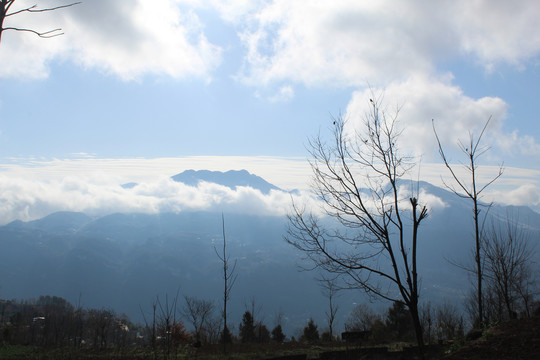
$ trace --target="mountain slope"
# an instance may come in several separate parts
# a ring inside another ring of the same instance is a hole
[[[0,227],[0,296],[6,298],[29,298],[47,294],[61,296],[75,303],[81,296],[84,306],[109,307],[127,314],[136,321],[142,321],[140,308],[150,309],[157,296],[174,295],[180,288],[180,294],[219,301],[222,290],[222,267],[214,249],[223,243],[221,212],[192,212],[149,214],[113,214],[94,219],[79,213],[60,212],[26,224],[19,221]],[[238,261],[238,279],[231,297],[231,319],[240,319],[246,303],[253,297],[261,304],[268,320],[281,310],[288,319],[287,330],[291,331],[304,325],[306,320],[312,316],[322,325],[327,302],[314,279],[315,273],[297,271],[302,255],[282,240],[288,226],[286,217],[225,214],[225,225],[230,259]],[[419,272],[422,279],[422,298],[436,302],[449,301],[460,305],[468,284],[466,274],[452,265],[448,261],[466,261],[473,247],[472,228],[472,211],[468,202],[458,198],[449,192],[426,183],[420,183],[419,187],[427,193],[438,196],[445,205],[434,208],[420,228],[418,258]],[[540,233],[540,215],[527,208],[501,207],[495,206],[489,211],[498,219],[504,219],[507,213],[519,214],[520,221],[528,226],[536,242]],[[360,292],[349,291],[338,298],[343,307],[338,322],[343,322],[354,303],[367,301]]]
[[[268,194],[272,190],[282,190],[263,179],[244,170],[232,170],[225,172],[202,170],[197,171],[193,170],[187,170],[171,177],[174,181],[181,182],[187,185],[196,186],[202,181],[222,185],[234,189],[239,186],[251,187],[260,191],[264,194]]]
[[[75,212],[56,212],[43,218],[29,222],[15,221],[6,226],[14,228],[20,227],[18,228],[34,229],[55,234],[71,234],[77,232],[79,229],[92,222],[92,218],[83,213]]]

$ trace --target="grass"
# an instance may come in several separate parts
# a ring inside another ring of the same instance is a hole
[[[358,346],[341,343],[312,345],[303,343],[273,343],[269,344],[233,344],[228,346],[227,355],[223,355],[223,345],[205,345],[201,348],[195,349],[188,345],[179,348],[174,356],[174,350],[168,358],[176,360],[191,360],[195,359],[204,360],[260,360],[283,356],[292,355],[306,354],[308,359],[318,359],[323,352],[353,350]],[[22,359],[37,360],[112,360],[134,360],[153,359],[154,355],[149,347],[132,346],[121,349],[94,350],[90,349],[77,349],[70,347],[50,349],[33,346],[5,346],[0,348],[0,360]],[[398,351],[410,344],[399,342],[385,345],[391,352]],[[155,353],[155,358],[164,359],[165,355],[161,350]]]
[[[31,359],[41,352],[40,348],[35,346],[13,345],[5,345],[0,347],[0,359]]]
[[[189,347],[181,348],[177,351],[176,356],[171,355],[169,359],[184,360],[190,359],[219,360],[260,360],[287,355],[306,354],[308,359],[318,359],[320,353],[327,351],[345,350],[345,346],[335,346],[323,345],[313,346],[306,344],[292,343],[277,344],[237,344],[229,345],[227,356],[223,355],[223,345],[206,345],[199,349]],[[35,360],[47,360],[51,359],[60,360],[104,360],[111,359],[132,360],[153,359],[152,352],[150,348],[133,347],[122,350],[114,349],[98,351],[89,349],[76,349],[71,347],[50,349],[35,346],[12,345],[0,347],[0,360],[22,359]],[[157,358],[163,358],[163,352],[157,352]]]

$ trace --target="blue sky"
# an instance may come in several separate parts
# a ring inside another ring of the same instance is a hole
[[[169,176],[189,168],[220,170],[245,168],[283,187],[297,187],[305,181],[307,152],[305,147],[309,136],[328,133],[332,115],[345,114],[353,127],[359,124],[372,93],[384,95],[384,103],[390,107],[401,106],[400,123],[404,130],[402,148],[421,157],[428,181],[442,174],[430,122],[433,118],[454,163],[462,159],[455,148],[456,140],[478,132],[489,116],[493,116],[485,141],[492,149],[483,159],[486,165],[505,164],[506,174],[489,195],[503,202],[537,207],[540,203],[540,129],[537,118],[540,113],[540,32],[537,27],[540,9],[536,1],[345,1],[152,0],[91,0],[70,8],[41,14],[24,14],[9,18],[5,26],[21,26],[43,31],[61,26],[66,35],[50,39],[40,39],[30,33],[4,32],[0,46],[0,162],[3,185],[34,181],[32,187],[63,183],[68,175],[81,182],[111,177],[110,183],[132,179],[139,182],[153,177]],[[16,217],[31,218],[64,206],[50,204],[49,200],[24,199],[14,195],[3,201],[17,204]],[[43,7],[66,3],[61,1],[45,0],[36,2]],[[45,203],[46,210],[32,210],[36,203]],[[17,6],[34,5],[31,1],[17,0]]]

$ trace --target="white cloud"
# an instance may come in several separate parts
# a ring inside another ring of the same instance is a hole
[[[387,12],[384,2],[362,2],[354,1],[326,2],[320,1],[308,2],[273,1],[258,12],[240,35],[247,49],[245,68],[242,74],[245,81],[256,84],[275,81],[290,80],[312,85],[338,86],[364,84],[369,81],[399,77],[411,72],[430,69],[431,65],[417,48],[408,45],[417,34],[410,32],[398,32],[388,31],[392,23],[399,24],[410,21],[399,12],[400,5],[393,11]],[[392,46],[402,41],[402,46]]]
[[[540,50],[540,34],[537,30],[538,18],[540,18],[540,8],[536,0],[524,0],[517,2],[511,2],[503,0],[491,0],[465,1],[456,2],[452,9],[453,26],[459,35],[461,49],[476,56],[478,62],[489,70],[499,63],[507,63],[515,65],[519,65],[537,55]]]
[[[536,31],[540,10],[535,0],[521,0],[518,4],[506,1],[469,1],[465,0],[434,2],[420,0],[406,1],[365,1],[347,0],[336,2],[323,1],[297,2],[285,0],[263,2],[259,9],[248,11],[236,11],[237,16],[233,17],[242,30],[240,36],[247,50],[245,66],[241,74],[246,82],[256,84],[285,81],[294,81],[316,86],[363,86],[367,83],[377,86],[384,86],[391,81],[400,81],[414,74],[435,74],[437,62],[462,57],[472,58],[488,69],[499,63],[507,63],[520,66],[540,52],[540,33]],[[222,12],[227,13],[228,6],[222,6]]]
[[[236,213],[272,216],[283,216],[291,212],[292,199],[297,204],[301,204],[312,211],[318,212],[323,208],[310,192],[301,192],[294,194],[273,190],[268,194],[263,194],[259,191],[249,187],[238,187],[234,189],[212,183],[202,182],[195,187],[176,182],[168,177],[161,177],[153,181],[141,183],[131,188],[126,189],[115,183],[113,178],[87,178],[80,176],[69,176],[60,180],[48,181],[40,181],[0,176],[0,185],[3,190],[0,196],[0,225],[18,219],[25,221],[37,219],[57,211],[72,211],[101,216],[117,212],[153,214],[167,212],[198,211],[223,211],[227,213]],[[446,206],[440,199],[422,191],[421,198],[432,209]],[[407,189],[399,190],[404,198],[408,198]],[[406,200],[402,206],[409,207]]]
[[[294,90],[291,86],[282,86],[277,93],[269,98],[270,102],[286,102],[291,100],[294,96],[295,95]]]
[[[3,190],[0,196],[0,223],[4,224],[17,219],[26,221],[40,218],[56,211],[69,211],[84,212],[91,215],[103,215],[118,212],[150,213],[212,210],[225,212],[276,216],[283,216],[289,211],[291,203],[291,194],[280,191],[272,191],[266,195],[257,190],[247,187],[239,187],[234,190],[224,186],[202,182],[196,187],[178,183],[167,177],[162,177],[154,181],[141,183],[131,189],[125,189],[113,182],[114,178],[87,178],[80,176],[70,176],[60,180],[40,181],[0,176],[0,185]],[[306,195],[293,195],[297,200]]]
[[[30,220],[42,217],[56,211],[81,211],[95,216],[118,212],[131,212],[150,213],[207,210],[266,215],[284,215],[289,211],[291,204],[291,194],[274,190],[265,195],[251,188],[240,187],[235,190],[222,186],[205,182],[193,187],[172,181],[169,176],[190,168],[224,171],[232,169],[246,169],[280,187],[288,189],[298,188],[301,192],[295,192],[293,198],[296,204],[305,205],[307,209],[317,211],[319,205],[307,188],[312,170],[304,159],[286,158],[246,157],[204,157],[141,159],[103,159],[83,157],[78,159],[44,161],[32,160],[22,163],[19,158],[14,164],[3,164],[0,169],[0,225],[16,219]],[[509,168],[507,174],[490,187],[491,192],[485,194],[485,200],[532,206],[537,205],[540,186],[540,171],[513,168]],[[440,176],[445,174],[445,168],[439,164],[422,164],[421,179],[442,187]],[[439,198],[422,190],[419,199],[435,210],[447,205]],[[479,181],[483,182],[492,175],[496,168],[481,169]],[[137,186],[125,190],[120,184],[137,181]],[[402,190],[405,199],[410,188],[405,186]]]
[[[310,167],[305,158],[288,158],[257,156],[201,156],[158,158],[120,158],[116,159],[88,157],[84,155],[67,159],[10,158],[0,161],[0,174],[16,178],[29,178],[41,181],[56,181],[69,176],[78,176],[82,174],[95,181],[117,184],[132,182],[153,182],[161,176],[172,176],[188,169],[222,171],[246,169],[285,190],[305,189],[311,172]]]
[[[8,19],[12,22],[36,29],[49,29],[61,26],[66,33],[61,37],[46,40],[27,33],[7,32],[3,34],[2,43],[0,77],[17,77],[40,78],[48,76],[50,61],[55,59],[72,61],[86,67],[95,68],[127,80],[135,79],[147,73],[168,75],[176,78],[189,77],[197,77],[210,78],[210,73],[221,62],[221,49],[208,41],[203,32],[203,27],[195,13],[184,7],[180,8],[177,0],[155,0],[150,2],[141,0],[92,0],[70,8],[39,14],[21,14]],[[24,0],[16,3],[24,5]]]
[[[51,60],[68,60],[129,79],[136,78],[146,73],[163,74],[175,77],[196,76],[208,77],[221,61],[222,49],[208,41],[204,33],[205,27],[196,11],[213,8],[228,25],[236,28],[246,50],[244,64],[239,77],[249,83],[259,85],[273,82],[292,81],[321,86],[364,86],[367,82],[378,87],[420,73],[434,75],[438,61],[464,57],[472,58],[489,70],[501,62],[521,66],[540,52],[540,35],[536,29],[540,11],[535,0],[524,0],[517,4],[501,0],[427,2],[422,0],[403,1],[383,0],[374,2],[353,0],[300,2],[284,0],[261,1],[125,0],[91,0],[71,8],[40,14],[24,14],[8,19],[8,25],[20,25],[41,30],[63,27],[66,35],[52,40],[39,39],[31,34],[6,32],[2,40],[0,76],[47,77]],[[34,5],[30,0],[18,0],[15,4]]]
[[[403,210],[409,210],[411,206],[409,198],[416,197],[419,201],[420,206],[425,206],[429,211],[438,210],[444,208],[448,206],[444,201],[444,200],[437,196],[429,193],[424,188],[420,188],[419,192],[415,189],[411,189],[411,185],[401,185],[398,190],[399,191],[400,205]]]
[[[253,13],[255,11],[262,7],[265,1],[249,0],[208,0],[208,3],[216,9],[224,20],[231,23],[242,23],[246,21],[246,17],[250,17]],[[196,0],[194,1],[200,4],[200,1]]]
[[[497,97],[484,97],[477,99],[472,98],[464,94],[460,88],[452,84],[451,77],[441,79],[419,76],[410,78],[403,82],[392,83],[383,90],[378,89],[359,91],[354,93],[348,106],[346,115],[353,127],[358,128],[366,115],[370,106],[369,99],[373,97],[383,97],[382,103],[386,112],[392,116],[399,107],[398,120],[398,126],[404,130],[400,139],[400,144],[405,151],[417,155],[421,155],[428,160],[438,160],[437,145],[432,126],[432,118],[435,122],[435,126],[442,143],[449,153],[457,149],[458,140],[468,141],[470,131],[476,138],[480,133],[487,120],[491,117],[489,126],[484,136],[483,144],[490,144],[495,152],[518,155],[540,155],[540,147],[531,136],[520,136],[516,130],[510,133],[503,131],[503,124],[506,119],[508,106],[505,101]],[[450,161],[461,160],[461,156],[454,156]]]
[[[502,204],[520,206],[536,206],[540,204],[540,187],[534,184],[524,184],[515,189],[508,191],[497,191],[490,194],[491,199],[496,202]]]
[[[0,76],[47,77],[52,60],[68,60],[128,79],[137,78],[146,73],[163,74],[175,77],[196,76],[209,78],[211,73],[221,62],[222,49],[208,41],[204,33],[205,26],[196,12],[213,8],[227,25],[237,29],[246,51],[244,65],[239,76],[249,83],[259,85],[273,82],[292,81],[321,86],[363,86],[367,83],[380,87],[419,73],[434,75],[438,61],[466,57],[489,69],[501,63],[523,66],[540,52],[540,33],[536,30],[540,9],[535,0],[522,0],[518,4],[502,0],[456,1],[431,2],[422,0],[400,1],[392,0],[368,1],[346,0],[334,2],[319,0],[306,2],[282,0],[265,1],[195,0],[91,0],[71,8],[40,14],[22,14],[8,19],[7,24],[45,30],[62,27],[66,35],[45,41],[27,33],[5,32],[2,41]],[[28,0],[17,0],[21,7],[35,3]]]

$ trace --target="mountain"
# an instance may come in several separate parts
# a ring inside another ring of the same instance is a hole
[[[142,322],[141,307],[148,312],[157,296],[174,296],[180,288],[180,294],[214,300],[218,308],[222,290],[222,266],[214,250],[222,244],[222,230],[221,213],[192,212],[175,214],[115,214],[95,219],[69,234],[49,233],[49,229],[63,217],[67,224],[75,214],[71,213],[58,213],[31,223],[13,223],[0,227],[0,297],[26,299],[45,294],[54,294],[76,303],[80,297],[84,306],[101,308],[106,307],[127,314],[136,321]],[[225,219],[228,253],[237,264],[238,280],[232,293],[230,305],[231,317],[239,320],[246,304],[254,297],[263,306],[266,313],[273,317],[282,308],[287,310],[290,324],[302,322],[325,305],[312,273],[298,272],[297,263],[299,256],[283,240],[286,223],[284,218],[226,214]],[[321,297],[315,301],[308,300]]]
[[[43,218],[25,223],[21,221],[15,221],[7,225],[8,227],[16,228],[35,229],[49,233],[56,234],[69,234],[74,233],[84,226],[92,221],[92,218],[82,213],[74,212],[56,212]]]
[[[200,182],[204,182],[213,183],[227,187],[234,190],[238,187],[250,187],[260,191],[264,194],[269,194],[271,190],[284,191],[278,187],[268,182],[260,177],[250,173],[246,170],[231,170],[226,172],[203,170],[187,170],[171,177],[172,180],[183,183],[190,186],[197,187]],[[135,182],[129,182],[119,185],[125,189],[131,189],[139,184]]]
[[[100,308],[107,307],[128,315],[135,321],[143,322],[141,310],[148,313],[157,296],[180,294],[213,300],[219,309],[223,289],[221,264],[215,251],[223,242],[221,212],[198,212],[131,214],[119,213],[93,218],[81,213],[61,212],[30,222],[15,221],[0,228],[0,297],[25,299],[49,294],[63,297],[75,304],[80,298],[84,306]],[[295,335],[311,316],[322,326],[328,304],[314,278],[315,272],[297,271],[303,255],[286,243],[283,238],[287,228],[287,217],[236,214],[224,214],[228,253],[237,266],[238,279],[231,293],[230,318],[232,323],[239,323],[243,312],[252,297],[262,308],[260,315],[271,327],[274,316],[280,312],[284,314],[287,335]],[[438,198],[441,205],[432,208],[419,233],[418,267],[422,280],[422,297],[433,302],[452,301],[461,306],[469,285],[466,274],[450,263],[467,261],[473,247],[471,204],[448,191],[426,183],[418,183],[411,186]],[[188,171],[174,177],[176,181],[212,181],[232,188],[246,183],[262,191],[278,189],[262,179],[243,171],[221,173]],[[540,233],[540,215],[528,208],[494,206],[489,210],[496,222],[513,215],[529,230],[533,241],[538,241]],[[338,296],[341,308],[337,321],[342,325],[354,303],[367,302],[366,297],[360,291],[347,291]],[[534,260],[540,261],[538,252]]]
[[[190,186],[196,186],[202,181],[222,185],[231,188],[233,190],[240,186],[250,187],[259,190],[264,194],[268,194],[272,190],[277,190],[284,191],[279,188],[269,183],[265,180],[244,170],[232,170],[225,172],[202,170],[197,171],[193,170],[187,170],[171,177],[174,181],[183,183]]]

